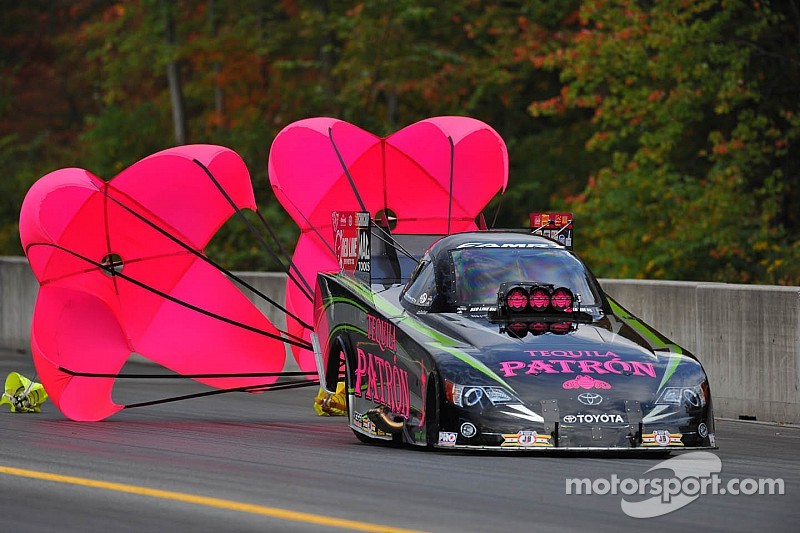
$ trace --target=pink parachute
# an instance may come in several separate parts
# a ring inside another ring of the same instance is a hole
[[[280,333],[219,270],[205,261],[202,250],[224,222],[238,209],[256,207],[248,169],[236,153],[220,146],[194,145],[165,150],[140,161],[106,183],[87,171],[76,168],[61,169],[40,178],[27,193],[20,215],[20,235],[28,260],[41,286],[35,308],[32,327],[32,350],[37,372],[49,396],[66,416],[75,420],[101,420],[124,408],[111,398],[115,378],[133,351],[176,372],[217,388],[248,387],[274,382],[277,378],[246,374],[281,372],[286,352]]]
[[[283,129],[272,144],[269,157],[269,175],[276,197],[300,228],[301,233],[292,261],[298,273],[310,285],[314,285],[317,272],[338,270],[339,266],[332,251],[333,239],[331,212],[367,209],[374,218],[380,212],[396,217],[395,234],[441,234],[476,229],[475,218],[497,192],[506,190],[508,172],[508,157],[505,144],[497,132],[483,122],[468,117],[446,116],[426,119],[406,127],[390,136],[382,138],[341,120],[322,117],[298,121]],[[308,323],[313,315],[312,304],[301,287],[290,279],[287,283],[286,308]],[[300,368],[307,371],[315,368],[313,352],[293,345],[292,350]],[[286,317],[290,333],[308,339],[311,333],[296,320]]]

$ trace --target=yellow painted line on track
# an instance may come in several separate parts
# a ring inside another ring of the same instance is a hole
[[[69,484],[157,498],[259,515],[286,520],[357,531],[399,533],[421,533],[416,530],[405,529],[307,513],[216,498],[149,488],[119,483],[94,480],[90,479],[16,468],[0,465],[0,474],[3,474]]]

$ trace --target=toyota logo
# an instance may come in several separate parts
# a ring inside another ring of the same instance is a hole
[[[577,421],[577,417],[574,415],[567,415],[563,417],[563,422],[569,424],[575,423]]]
[[[589,392],[585,392],[578,395],[578,400],[583,404],[589,406],[599,405],[604,400],[600,394]]]

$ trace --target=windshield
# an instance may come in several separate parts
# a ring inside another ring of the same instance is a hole
[[[589,275],[580,261],[567,251],[560,249],[527,248],[523,249],[470,248],[451,251],[455,276],[455,297],[458,305],[473,304],[496,304],[498,287],[504,282],[519,282],[526,281],[552,285],[556,287],[566,287],[581,297],[581,305],[586,306],[598,305],[597,298],[590,288]]]

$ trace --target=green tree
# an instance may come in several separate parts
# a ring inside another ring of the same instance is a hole
[[[596,130],[587,143],[587,150],[610,154],[609,163],[596,168],[583,194],[572,204],[580,222],[579,238],[593,244],[580,248],[599,273],[607,276],[782,283],[800,283],[798,230],[800,189],[796,145],[798,134],[798,33],[794,2],[774,5],[764,2],[699,0],[679,3],[661,0],[646,3],[631,1],[585,1],[580,12],[582,26],[562,48],[538,58],[543,68],[559,71],[563,85],[558,95],[532,103],[531,112],[537,117],[556,114],[565,109],[591,109]]]
[[[488,3],[475,0],[448,3],[404,0],[400,2],[383,1],[359,3],[352,9],[335,9],[331,17],[335,20],[336,66],[333,70],[341,117],[380,134],[388,134],[403,126],[433,115],[468,115],[482,120],[496,128],[508,144],[511,168],[508,193],[490,206],[486,213],[490,224],[499,206],[498,224],[518,226],[527,222],[527,214],[533,210],[549,208],[556,199],[570,196],[581,190],[588,174],[588,161],[583,155],[583,144],[591,131],[586,126],[591,115],[582,110],[540,121],[531,121],[526,109],[532,99],[543,97],[559,87],[557,76],[536,69],[531,56],[554,49],[563,30],[576,25],[578,1],[560,2]]]
[[[225,2],[186,0],[174,4],[175,30],[170,43],[165,40],[163,5],[157,0],[108,5],[78,31],[81,50],[90,60],[89,76],[102,103],[100,111],[89,118],[81,140],[87,148],[86,165],[106,178],[151,152],[170,146],[170,98],[165,76],[168,64],[180,63],[187,118],[188,141],[226,144],[241,154],[251,170],[260,206],[275,218],[276,231],[291,244],[297,235],[270,193],[265,163],[270,141],[281,128],[293,120],[318,115],[337,116],[381,135],[428,116],[447,114],[471,115],[495,126],[507,140],[512,154],[512,186],[499,221],[519,225],[531,209],[546,207],[552,197],[577,192],[583,161],[570,155],[579,152],[586,134],[577,135],[574,121],[553,120],[548,124],[534,124],[525,113],[529,99],[549,90],[558,81],[554,75],[542,77],[528,59],[528,46],[541,50],[563,22],[574,25],[575,2],[548,7],[548,2],[506,6],[471,1],[446,4],[413,1],[356,3],[331,0],[274,3],[255,0]],[[241,268],[275,268],[274,263],[262,261],[260,248],[246,245],[247,234],[235,225],[222,230],[210,248]],[[558,170],[559,179],[547,179],[547,171]]]
[[[22,253],[18,230],[19,211],[27,190],[37,178],[76,159],[76,139],[83,125],[83,116],[97,108],[86,95],[92,94],[86,79],[80,76],[80,63],[75,56],[64,55],[61,37],[71,26],[83,23],[86,18],[80,10],[97,2],[82,0],[73,2],[5,2],[0,20],[0,177],[0,254],[17,255]]]
[[[578,215],[578,247],[602,275],[798,284],[800,189],[796,144],[798,132],[798,14],[795,1],[689,0],[684,2],[587,0],[506,2],[455,1],[237,0],[139,0],[130,2],[99,0],[20,2],[4,13],[0,68],[0,163],[6,179],[0,182],[0,253],[20,253],[15,224],[24,192],[37,177],[58,167],[81,165],[107,180],[142,157],[175,144],[175,89],[181,88],[185,142],[224,144],[241,154],[251,171],[257,202],[283,243],[291,247],[297,231],[271,194],[266,165],[270,143],[279,130],[296,119],[323,115],[339,117],[383,136],[429,115],[469,115],[493,125],[508,144],[511,170],[508,193],[485,211],[490,224],[498,207],[497,225],[524,225],[529,211],[573,209]],[[234,268],[277,269],[239,220],[230,222],[213,241],[208,252]]]

